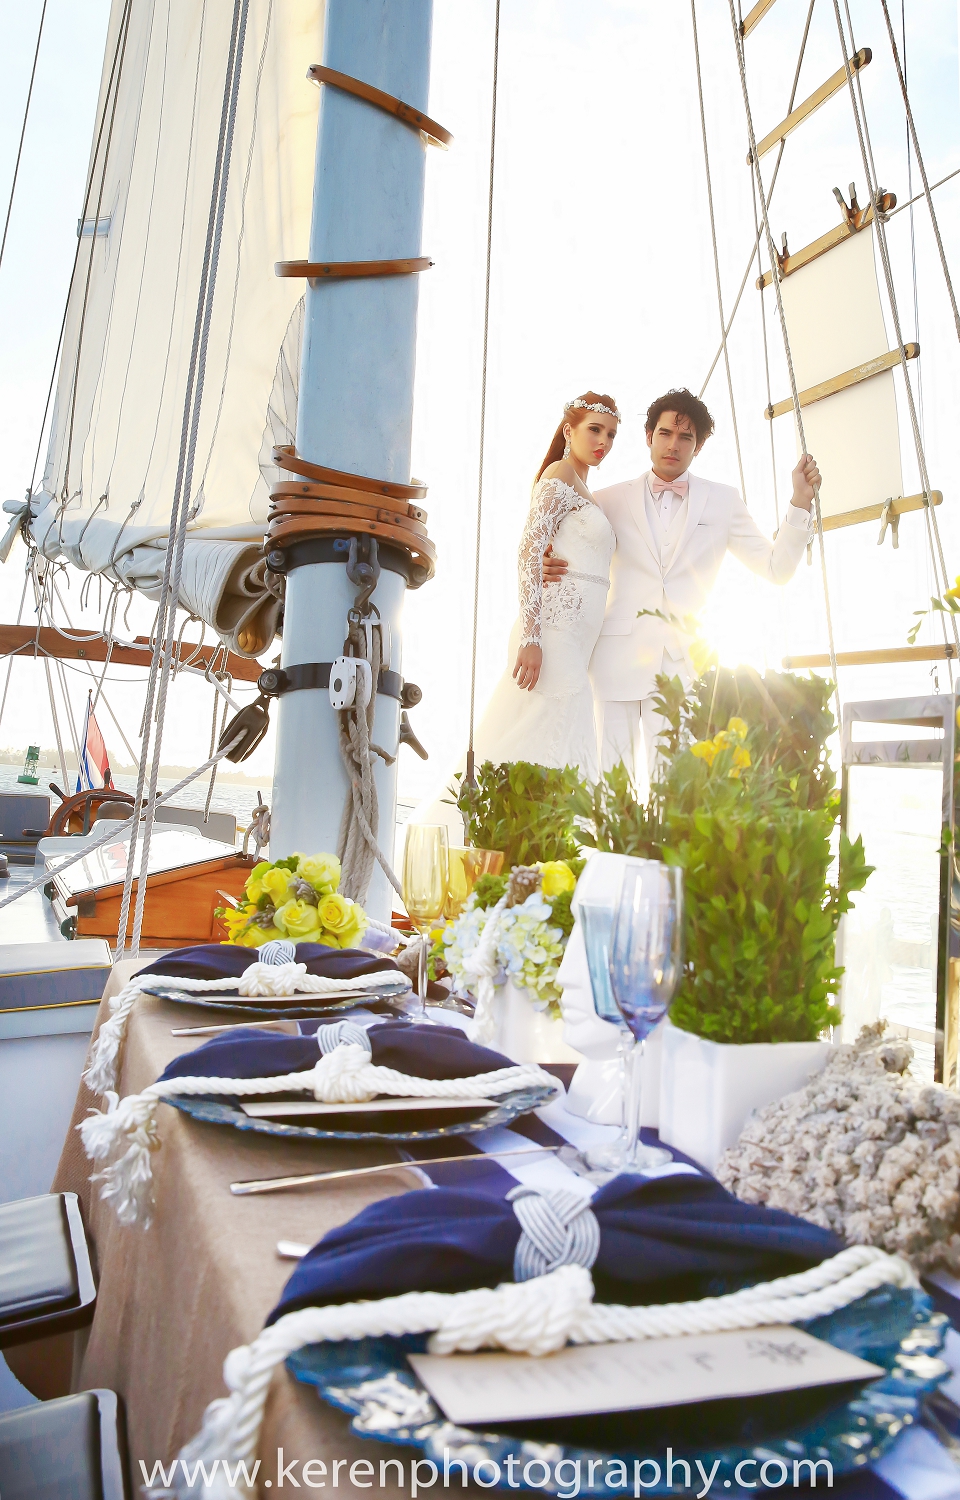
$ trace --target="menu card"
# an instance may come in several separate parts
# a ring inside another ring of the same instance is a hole
[[[492,1107],[495,1101],[485,1098],[410,1098],[382,1097],[363,1102],[329,1103],[309,1099],[278,1101],[241,1101],[241,1107],[247,1115],[256,1118],[291,1118],[295,1116],[326,1116],[342,1114],[357,1115],[368,1113],[408,1113],[443,1110],[455,1113],[466,1110],[483,1110]]]
[[[409,1363],[449,1420],[467,1425],[655,1408],[849,1382],[865,1382],[887,1373],[882,1369],[789,1325],[610,1344],[570,1346],[543,1357],[497,1352],[446,1355],[410,1354]]]

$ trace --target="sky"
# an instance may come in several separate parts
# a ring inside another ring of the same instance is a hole
[[[612,484],[646,468],[642,415],[653,397],[674,384],[699,390],[718,347],[719,328],[688,2],[682,0],[502,0],[477,676],[480,706],[500,674],[516,605],[515,556],[533,477],[567,400],[587,387],[611,392],[624,415],[622,430],[597,483]],[[436,265],[421,281],[413,472],[428,482],[429,529],[439,553],[437,579],[406,600],[403,672],[424,689],[412,723],[432,755],[428,765],[402,751],[400,794],[415,801],[441,783],[465,745],[472,623],[494,0],[436,0],[430,114],[454,132],[450,151],[429,151],[423,249]],[[20,497],[29,482],[75,243],[108,12],[105,0],[51,0],[7,248],[0,272],[0,498]],[[960,528],[956,520],[960,349],[923,203],[913,215],[917,318],[914,313],[910,212],[895,215],[888,230],[905,336],[920,341],[921,423],[931,481],[946,496],[939,519],[948,572],[960,569]],[[827,573],[838,650],[899,645],[935,585],[921,516],[902,521],[900,551],[876,548],[873,525],[827,536]],[[696,0],[722,289],[729,310],[754,238],[744,119],[727,0]],[[773,590],[728,558],[704,619],[724,661],[778,667],[784,653],[827,650],[820,566],[802,568],[787,590]],[[838,220],[832,187],[865,182],[848,100],[842,92],[788,140],[771,212],[771,227],[796,249]],[[931,182],[960,166],[960,101],[955,0],[905,0],[906,57],[917,127]],[[729,343],[747,503],[765,533],[776,525],[759,295],[750,277]],[[904,120],[877,0],[849,0],[857,44],[874,50],[862,84],[879,179],[903,201],[908,197]],[[785,114],[807,8],[806,0],[779,0],[746,43],[751,100],[758,136]],[[24,0],[7,19],[0,68],[0,201],[6,201],[42,0]],[[28,663],[16,663],[0,730],[0,746],[53,741],[44,676]],[[206,684],[179,679],[166,731],[164,761],[194,764],[208,754],[211,701]],[[704,393],[718,424],[694,471],[739,487],[740,478],[722,361]],[[934,684],[928,667],[845,669],[840,682],[844,700],[924,692]],[[798,88],[802,100],[841,63],[832,0],[817,0]],[[138,738],[140,673],[119,670],[109,698],[131,742]],[[935,194],[948,263],[960,266],[959,177]],[[0,620],[16,619],[24,554],[18,546],[0,573]],[[777,486],[783,506],[796,453],[789,417],[775,425]],[[773,400],[790,393],[772,305],[767,303]],[[905,492],[919,489],[909,421],[898,390]],[[246,768],[269,782],[272,734]],[[79,724],[86,678],[70,669],[71,712]],[[130,629],[146,630],[153,608],[143,601],[130,610]],[[81,577],[75,574],[66,607],[79,620]],[[889,0],[899,27],[901,0]]]

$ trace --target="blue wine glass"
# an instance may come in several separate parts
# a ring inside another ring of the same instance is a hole
[[[623,1169],[626,1163],[624,1153],[627,1104],[627,1081],[626,1058],[632,1045],[632,1037],[615,999],[611,984],[610,967],[612,938],[618,898],[614,896],[605,900],[578,900],[578,920],[582,931],[595,1009],[599,1017],[617,1027],[621,1086],[621,1119],[618,1137],[606,1144],[589,1148],[586,1154],[589,1167],[613,1173]]]
[[[625,868],[610,946],[610,983],[616,1004],[635,1041],[631,1056],[631,1086],[624,1147],[625,1165],[631,1170],[649,1170],[671,1160],[671,1153],[661,1148],[645,1148],[639,1142],[643,1043],[662,1018],[673,1001],[682,976],[683,946],[683,878],[681,869],[651,860],[631,860]]]

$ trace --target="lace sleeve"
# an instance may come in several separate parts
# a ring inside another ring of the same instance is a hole
[[[583,502],[575,488],[555,478],[540,481],[534,489],[529,513],[521,538],[518,561],[521,630],[520,645],[541,644],[541,612],[543,585],[542,570],[544,552],[565,516]]]

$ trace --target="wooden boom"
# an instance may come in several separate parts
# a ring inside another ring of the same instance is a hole
[[[104,638],[64,632],[52,627],[35,627],[23,625],[0,625],[0,656],[43,656],[66,660],[106,661],[108,644]],[[153,650],[147,637],[137,636],[135,646],[114,644],[110,657],[111,663],[149,667]],[[220,646],[197,646],[189,641],[174,644],[174,661],[204,669],[220,651]],[[235,678],[251,682],[257,681],[263,669],[258,661],[229,652],[223,669]]]

